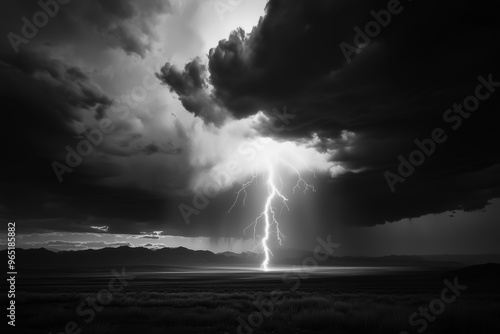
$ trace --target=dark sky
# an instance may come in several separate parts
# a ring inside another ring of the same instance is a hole
[[[0,25],[4,35],[0,47],[2,161],[0,179],[0,220],[18,222],[19,232],[28,234],[30,248],[49,242],[88,242],[105,237],[103,245],[118,245],[126,239],[163,240],[166,246],[173,245],[165,236],[188,237],[193,248],[197,239],[207,248],[244,250],[249,235],[242,232],[260,213],[266,196],[261,159],[248,164],[236,153],[241,145],[269,138],[265,145],[272,156],[284,157],[284,148],[290,147],[293,163],[316,192],[291,192],[298,176],[279,163],[290,210],[283,213],[280,220],[286,248],[309,248],[317,237],[330,234],[343,245],[345,254],[399,254],[500,252],[494,236],[499,234],[500,158],[498,147],[500,132],[500,16],[493,1],[400,1],[367,1],[297,0],[243,1],[235,6],[219,6],[227,1],[108,0],[72,1],[62,6],[28,38],[23,37],[23,16],[30,22],[40,9],[36,1],[6,1]],[[249,189],[246,205],[240,203],[228,214],[239,184],[226,183],[215,197],[186,223],[178,206],[193,207],[193,195],[210,180],[209,175],[235,159],[244,168],[235,181],[247,182],[251,168],[257,166],[257,179]],[[414,141],[430,139],[435,129],[442,129],[444,138],[406,180],[389,187],[387,175],[397,176],[400,156],[406,160],[418,146]],[[374,15],[389,6],[395,7],[390,22],[346,59],[340,44],[355,46],[356,26],[363,31]],[[67,147],[75,151],[89,133],[102,133],[103,127],[109,130],[91,146],[92,153],[68,167]],[[478,88],[484,98],[470,111],[454,112],[454,105],[474,101]],[[274,114],[285,111],[292,116],[282,125]],[[13,47],[13,33],[24,40]],[[53,168],[67,168],[59,179]]]

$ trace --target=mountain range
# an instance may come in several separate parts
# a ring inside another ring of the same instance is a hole
[[[43,268],[86,268],[108,266],[152,266],[181,267],[226,266],[230,267],[239,266],[258,266],[262,260],[262,255],[253,252],[237,253],[226,252],[222,253],[214,253],[209,251],[191,250],[183,247],[158,249],[154,250],[140,247],[134,248],[126,246],[114,248],[106,248],[95,250],[67,251],[52,251],[44,248],[32,249],[16,249],[16,266],[30,269]],[[456,268],[487,263],[500,263],[500,254],[485,254],[483,255],[448,255],[404,256],[366,257],[344,256],[332,256],[318,265],[326,266],[419,266]],[[309,252],[299,251],[289,252],[285,250],[280,250],[273,253],[272,261],[273,265],[300,265],[305,258],[314,255]],[[0,251],[3,257],[7,257],[7,250]]]

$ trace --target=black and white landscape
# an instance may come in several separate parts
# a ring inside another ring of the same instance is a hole
[[[493,0],[468,1],[374,0],[6,0],[1,12],[0,75],[2,86],[0,185],[0,252],[5,262],[2,299],[8,333],[88,334],[93,333],[341,333],[405,334],[424,333],[500,334],[500,242],[500,15]]]

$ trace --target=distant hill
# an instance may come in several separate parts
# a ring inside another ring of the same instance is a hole
[[[229,266],[259,266],[262,260],[262,255],[250,252],[240,254],[228,252],[216,254],[209,251],[195,251],[183,247],[173,248],[165,248],[154,250],[140,247],[134,248],[126,246],[115,248],[107,248],[96,250],[66,251],[53,252],[44,248],[36,249],[16,249],[16,263],[19,268],[34,269],[68,268],[79,269],[83,268],[87,269],[112,266],[162,266],[171,268],[180,267]],[[435,256],[397,256],[375,257],[331,257],[319,264],[326,266],[417,266],[455,268],[471,264],[485,263],[484,258],[500,263],[500,255],[474,255],[466,256],[444,255]],[[273,252],[272,263],[278,265],[300,265],[305,258],[314,256],[311,252],[299,251],[289,251],[281,249]],[[6,258],[6,250],[2,250],[1,255]]]
[[[428,260],[435,262],[455,262],[470,266],[475,265],[487,263],[500,263],[500,254],[478,254],[476,255],[427,255],[422,257]]]
[[[107,266],[111,265],[118,266],[149,266],[153,265],[158,266],[177,266],[182,267],[212,265],[233,265],[240,262],[240,259],[220,254],[215,254],[209,251],[195,251],[183,247],[175,248],[166,248],[155,250],[140,247],[134,248],[126,246],[116,248],[107,248],[96,250],[68,251],[53,252],[43,248],[37,249],[17,249],[16,254],[16,262],[18,266],[30,269],[35,268],[46,268],[48,269],[58,267],[71,268],[86,267],[84,268]],[[3,250],[2,254],[7,251]]]

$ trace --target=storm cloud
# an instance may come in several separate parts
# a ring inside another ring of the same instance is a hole
[[[243,118],[262,110],[270,112],[273,107],[285,104],[296,111],[297,119],[278,136],[284,139],[295,140],[317,137],[317,149],[337,148],[332,159],[349,170],[363,172],[338,176],[328,184],[330,196],[323,196],[325,209],[330,208],[329,221],[360,225],[372,225],[456,209],[475,210],[483,208],[489,200],[500,195],[498,172],[500,158],[496,145],[499,139],[498,91],[491,95],[457,132],[449,131],[447,142],[437,147],[436,151],[393,195],[384,177],[384,171],[397,171],[400,155],[407,156],[416,148],[413,140],[429,138],[433,129],[444,125],[443,113],[475,92],[479,75],[500,81],[498,58],[500,51],[498,43],[491,43],[499,37],[499,17],[488,9],[491,2],[439,2],[400,3],[401,11],[382,32],[348,62],[339,46],[343,41],[354,45],[355,27],[363,29],[368,22],[375,20],[370,11],[379,12],[387,7],[387,1],[269,1],[265,16],[250,33],[237,30],[209,52],[210,80],[214,87],[214,93],[236,118]],[[343,148],[338,141],[350,134]]]
[[[493,1],[401,1],[402,11],[348,62],[339,45],[344,42],[355,45],[355,27],[364,28],[376,12],[387,8],[387,1],[269,0],[264,17],[255,20],[255,28],[246,31],[236,26],[230,36],[221,36],[218,44],[205,46],[207,54],[190,54],[183,64],[175,63],[162,54],[160,19],[171,14],[169,1],[91,1],[71,1],[16,55],[7,39],[2,40],[0,56],[0,77],[3,81],[1,128],[2,152],[0,214],[3,220],[21,219],[27,232],[97,232],[136,234],[146,231],[163,231],[163,235],[239,237],[261,203],[263,190],[254,190],[245,208],[237,207],[231,215],[226,214],[238,183],[225,187],[187,226],[181,216],[178,204],[193,205],[197,177],[226,162],[240,142],[265,136],[277,143],[288,143],[327,158],[314,181],[318,192],[289,199],[297,209],[284,215],[291,239],[313,232],[330,233],[337,225],[372,226],[456,210],[473,211],[484,209],[491,200],[500,197],[500,155],[497,145],[500,136],[499,93],[495,91],[455,130],[447,130],[447,140],[392,193],[385,176],[386,171],[398,172],[400,155],[407,158],[416,147],[414,141],[430,138],[434,129],[447,126],[443,119],[445,111],[475,92],[479,76],[500,82],[500,17],[491,8]],[[65,160],[65,146],[75,147],[86,130],[92,130],[103,118],[111,118],[116,129],[62,184],[58,183],[50,162]],[[122,120],[115,111],[126,104],[115,97],[143,83],[143,72],[128,68],[136,63],[149,65],[149,56],[161,62],[156,74],[147,74],[162,85],[158,91],[147,91],[143,101]],[[18,31],[23,23],[18,19],[40,9],[34,2],[11,2],[13,11],[8,17],[2,13],[2,32]],[[295,116],[282,131],[271,131],[273,110],[285,108]],[[179,40],[196,40],[192,31],[185,27]],[[196,14],[193,3],[183,15]],[[332,167],[342,169],[342,173],[332,173]]]

